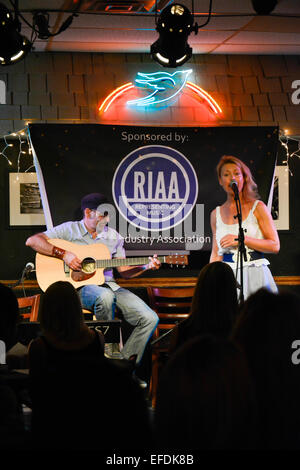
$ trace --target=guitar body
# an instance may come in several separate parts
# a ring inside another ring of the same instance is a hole
[[[73,271],[60,259],[36,253],[36,273],[37,281],[42,291],[45,291],[52,283],[59,281],[66,281],[71,283],[76,288],[91,284],[101,285],[105,282],[104,271],[105,268],[97,268],[93,262],[93,261],[110,259],[111,257],[108,247],[104,244],[82,245],[60,239],[49,239],[48,242],[67,251],[73,252],[81,260],[85,260],[84,266],[84,272]]]
[[[81,271],[74,271],[68,267],[65,262],[57,258],[36,253],[36,275],[39,286],[44,291],[52,284],[57,281],[69,281],[76,289],[88,284],[101,285],[105,282],[104,270],[108,268],[123,266],[139,266],[149,262],[149,257],[141,258],[117,258],[111,259],[110,251],[107,246],[101,243],[90,245],[82,245],[60,239],[48,239],[49,243],[60,248],[73,253],[81,260]],[[188,261],[186,255],[174,254],[176,255],[161,256],[157,258],[160,262],[178,266],[185,266]]]

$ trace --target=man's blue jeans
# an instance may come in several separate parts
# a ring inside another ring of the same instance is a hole
[[[158,317],[154,311],[142,300],[137,296],[125,288],[120,288],[114,291],[107,287],[92,285],[87,285],[79,290],[79,294],[83,308],[93,311],[97,319],[102,320],[110,320],[114,318],[115,305],[121,310],[125,320],[135,328],[122,349],[122,355],[125,359],[129,359],[132,355],[137,355],[137,364],[141,361],[144,351],[148,341],[152,335],[158,323]]]

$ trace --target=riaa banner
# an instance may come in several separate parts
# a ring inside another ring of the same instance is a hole
[[[109,224],[124,237],[126,249],[136,252],[175,252],[185,250],[210,250],[211,244],[210,212],[225,201],[225,194],[218,182],[216,171],[217,164],[222,155],[233,155],[244,161],[250,168],[258,185],[261,198],[267,205],[272,184],[278,144],[278,127],[237,127],[189,128],[118,126],[95,124],[29,124],[29,132],[34,151],[35,162],[46,220],[48,227],[70,220],[79,220],[82,216],[80,209],[80,200],[85,194],[96,192],[104,193],[109,201],[105,208],[110,214]]]

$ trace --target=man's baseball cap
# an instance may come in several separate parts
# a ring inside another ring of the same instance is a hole
[[[87,208],[92,209],[90,210],[95,210],[99,207],[98,206],[104,203],[107,203],[107,197],[100,193],[90,193],[92,194],[88,194],[82,198],[81,203],[81,209],[83,210]]]

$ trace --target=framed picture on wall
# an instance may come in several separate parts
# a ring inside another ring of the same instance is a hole
[[[45,221],[42,204],[36,173],[9,173],[9,224],[11,227],[24,226],[34,226],[38,225],[41,226],[45,225]]]
[[[272,212],[272,216],[277,230],[289,230],[289,171],[287,166],[276,166],[275,170],[274,187],[273,191]]]

